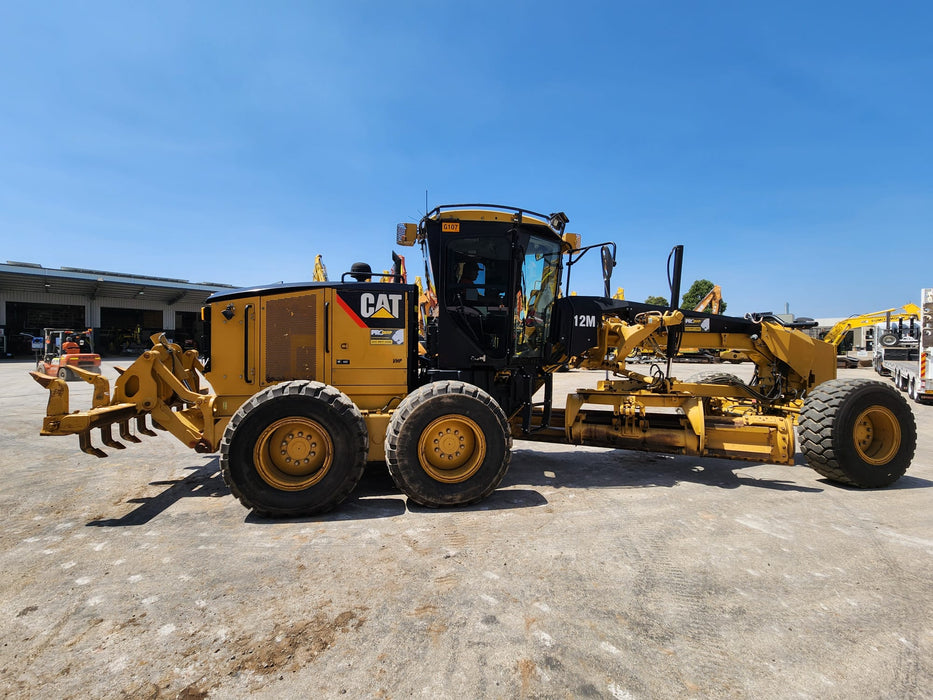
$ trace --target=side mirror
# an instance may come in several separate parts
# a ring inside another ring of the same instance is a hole
[[[605,296],[610,298],[611,294],[611,277],[613,268],[616,266],[614,250],[607,245],[603,245],[601,249],[602,269],[604,282]]]

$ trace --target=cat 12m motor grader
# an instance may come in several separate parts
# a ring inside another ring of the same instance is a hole
[[[891,386],[877,381],[835,379],[835,348],[770,315],[730,317],[613,299],[608,292],[616,245],[581,246],[579,235],[564,232],[568,217],[487,204],[437,207],[418,222],[398,225],[397,244],[421,246],[438,303],[419,338],[418,287],[401,282],[375,282],[347,272],[339,282],[281,284],[214,293],[202,311],[211,338],[205,361],[156,334],[152,348],[121,373],[112,390],[106,378],[78,372],[95,387],[90,410],[69,412],[67,384],[58,378],[32,373],[51,392],[41,435],[78,434],[82,451],[105,457],[91,442],[91,430],[99,430],[104,446],[124,448],[111,431],[115,425],[123,442],[139,442],[139,434],[154,435],[145,418],[200,453],[220,452],[221,473],[233,494],[247,507],[265,516],[305,516],[332,509],[354,490],[368,461],[385,461],[397,486],[415,503],[434,508],[470,504],[491,494],[508,469],[513,438],[794,465],[797,440],[810,466],[828,479],[863,488],[888,486],[906,472],[916,447],[916,426],[908,404]],[[748,357],[757,371],[748,383],[726,373],[686,382],[671,375],[671,359],[679,353],[712,349]],[[559,295],[560,280],[587,251],[600,248],[606,295],[602,297]],[[606,370],[607,379],[568,395],[562,405],[554,405],[552,373],[564,367]],[[668,264],[672,300],[679,299],[683,247],[675,246]],[[625,364],[632,353],[652,353],[659,359],[646,374]]]

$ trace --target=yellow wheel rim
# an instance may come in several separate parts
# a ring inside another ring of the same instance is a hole
[[[310,419],[298,417],[288,417],[275,422],[265,429],[256,443],[253,454],[255,468],[262,479],[276,489],[286,491],[299,491],[317,484],[327,473],[333,462],[333,444],[326,430],[318,423]]]
[[[880,406],[873,406],[861,412],[856,421],[853,432],[853,436],[857,452],[861,459],[872,465],[883,465],[888,463],[898,452],[901,442],[901,436],[900,425],[893,413],[887,408]]]
[[[419,460],[424,471],[434,480],[445,483],[460,483],[472,477],[479,469],[486,455],[486,443],[484,434],[476,422],[465,416],[457,414],[450,414],[434,420],[422,433],[419,443]]]

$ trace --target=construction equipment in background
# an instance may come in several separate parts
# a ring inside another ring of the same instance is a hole
[[[420,276],[416,280],[419,292],[419,326],[422,336],[425,330],[424,319],[431,314],[437,303],[433,289],[423,289]],[[384,270],[380,279],[382,283],[396,282],[407,283],[407,271],[404,257],[392,252],[393,266],[391,270]],[[327,282],[328,280],[326,268],[323,263],[322,257],[319,253],[315,258],[313,282]]]
[[[380,281],[385,282],[400,281],[404,283],[407,279],[407,273],[403,256],[399,256],[392,252],[393,266],[391,270],[383,270]],[[317,282],[329,282],[326,267],[323,262],[322,255],[318,253],[315,258],[312,281]]]
[[[885,327],[874,349],[873,366],[878,373],[884,376],[891,376],[895,386],[908,394],[911,399],[921,403],[933,401],[933,288],[921,289],[921,307],[910,304],[904,304],[904,310],[911,314],[906,325],[902,316],[896,322],[889,315],[885,320]]]
[[[695,307],[693,310],[697,312],[705,312],[707,307],[711,307],[711,313],[716,314],[720,314],[720,308],[722,297],[720,285],[714,285],[712,288]]]
[[[902,308],[893,308],[849,317],[834,324],[822,339],[826,342],[838,348],[846,337],[849,332],[857,328],[873,327],[885,324],[885,331],[879,336],[878,341],[881,345],[896,345],[900,336],[896,328],[904,329],[906,320],[908,327],[920,318],[921,308],[911,303],[906,303]]]
[[[399,283],[407,283],[407,271],[404,256],[400,256],[393,251],[392,256],[393,264],[391,270],[384,270],[380,281],[384,283],[398,282]]]
[[[66,380],[78,379],[77,370],[99,375],[101,371],[101,360],[99,355],[93,351],[93,329],[78,330],[45,328],[43,332],[43,351],[37,362],[36,372]]]
[[[428,318],[436,318],[438,305],[437,296],[432,283],[424,284],[420,276],[416,276],[415,285],[417,289],[418,301],[418,325],[420,338],[425,338],[427,331]]]
[[[565,234],[567,216],[491,205],[455,205],[435,208],[416,223],[398,225],[397,244],[422,247],[428,288],[436,284],[437,309],[424,318],[423,352],[419,352],[419,309],[425,290],[399,282],[358,281],[345,272],[339,282],[282,284],[212,294],[201,314],[211,330],[207,364],[156,334],[151,348],[120,375],[112,389],[105,378],[80,372],[95,388],[91,409],[71,413],[64,381],[34,372],[33,377],[51,392],[41,435],[78,435],[82,451],[104,457],[91,442],[91,430],[99,429],[104,445],[120,448],[111,431],[114,425],[125,442],[150,433],[145,418],[199,452],[219,452],[222,476],[240,503],[266,516],[304,516],[332,509],[353,491],[368,461],[385,461],[396,485],[414,503],[432,507],[464,505],[484,499],[498,486],[508,469],[513,439],[620,448],[794,465],[799,430],[801,448],[811,468],[830,480],[865,488],[890,485],[908,469],[916,446],[916,425],[908,403],[891,385],[879,381],[835,379],[835,349],[772,315],[738,318],[610,298],[615,243],[582,246],[578,235]],[[755,376],[748,383],[728,374],[681,380],[671,373],[671,360],[680,352],[707,348],[740,351],[755,364]],[[605,296],[570,296],[570,267],[592,249],[600,250]],[[555,402],[552,373],[564,366],[605,371],[607,378]],[[625,364],[633,351],[660,351],[667,360],[644,373]],[[672,250],[670,300],[680,299],[683,247]],[[565,296],[557,293],[566,270]]]
[[[624,294],[624,290],[622,287],[618,287],[616,292],[617,293],[613,294],[612,298],[618,300],[624,300],[625,298]]]
[[[312,280],[315,282],[327,282],[328,280],[327,271],[321,255],[317,254],[315,257],[313,277]]]

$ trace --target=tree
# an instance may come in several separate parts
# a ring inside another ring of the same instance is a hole
[[[693,310],[713,288],[715,285],[710,281],[706,279],[695,280],[686,293],[682,297],[681,309],[686,310]],[[721,314],[725,312],[727,306],[725,301],[721,299],[719,313]],[[705,310],[709,309],[708,305]]]
[[[645,303],[667,307],[669,304],[668,300],[664,297],[660,296],[649,296],[645,299]]]

